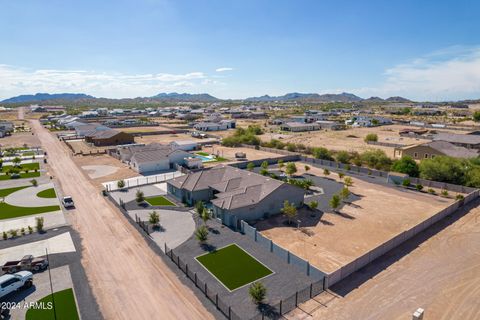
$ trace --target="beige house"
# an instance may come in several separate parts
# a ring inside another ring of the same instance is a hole
[[[394,153],[394,157],[399,158],[405,155],[409,156],[416,160],[428,159],[432,159],[436,156],[448,156],[458,158],[473,158],[479,156],[477,150],[464,148],[445,141],[431,141],[431,142],[415,145],[407,146],[400,148],[395,148]]]

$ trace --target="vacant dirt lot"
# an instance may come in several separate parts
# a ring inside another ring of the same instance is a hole
[[[203,147],[202,151],[213,154],[232,160],[231,162],[236,162],[235,157],[235,153],[240,152],[245,153],[248,161],[268,158],[277,158],[283,156],[278,154],[258,150],[247,148],[238,147],[236,148],[231,148],[218,145],[214,145],[211,147]],[[222,162],[225,163],[230,163],[228,162]],[[244,161],[246,160],[241,160]]]
[[[309,261],[313,265],[326,272],[330,273],[349,263],[379,245],[431,216],[449,205],[453,200],[414,191],[408,191],[400,188],[388,187],[353,178],[353,185],[349,190],[360,199],[342,207],[339,214],[331,212],[325,213],[317,213],[316,218],[310,217],[310,212],[306,212],[298,218],[302,221],[300,230],[284,224],[285,218],[281,216],[257,223],[257,228],[266,236],[283,247]],[[322,169],[312,168],[309,172],[322,177]],[[329,177],[339,180],[338,175],[332,173]]]
[[[354,128],[338,131],[317,131],[297,133],[288,133],[268,132],[260,136],[262,141],[269,141],[272,139],[280,139],[284,142],[301,143],[307,146],[316,147],[324,147],[333,150],[341,150],[361,152],[373,148],[384,150],[388,156],[393,157],[394,148],[367,144],[364,140],[367,134],[372,133],[377,134],[379,143],[380,142],[408,145],[421,143],[429,141],[407,137],[402,137],[398,134],[400,130],[409,127],[401,125],[390,125],[371,128]]]
[[[106,147],[96,147],[92,145],[90,145],[83,140],[71,140],[65,142],[70,145],[73,149],[75,153],[85,153],[85,154],[101,152],[105,152]]]
[[[25,143],[29,146],[41,146],[40,141],[36,135],[32,135],[32,133],[28,132],[23,132],[21,133],[15,133],[10,136],[7,136],[3,138],[0,138],[0,145],[3,147],[22,147]]]
[[[443,220],[426,231],[380,259],[331,288],[335,296],[328,293],[323,293],[314,299],[323,302],[323,306],[313,300],[300,307],[314,316],[310,317],[296,309],[289,319],[307,318],[312,319],[367,319],[380,320],[387,319],[398,320],[411,319],[412,314],[419,306],[425,309],[424,320],[449,320],[454,319],[471,320],[480,318],[480,305],[478,301],[480,294],[480,216],[479,201],[476,201],[451,217]]]
[[[72,158],[75,163],[81,170],[85,172],[87,178],[90,179],[95,186],[103,189],[101,183],[109,181],[124,179],[135,177],[139,175],[138,173],[131,169],[127,165],[116,159],[107,155],[97,155],[93,156],[76,156]],[[94,179],[92,179],[88,176],[88,172],[82,169],[82,167],[87,166],[94,166],[92,165],[102,166],[100,165],[116,167],[117,171],[115,173]]]
[[[183,134],[177,133],[179,134],[170,134],[152,135],[148,135],[140,137],[135,137],[135,142],[137,143],[141,143],[148,144],[154,142],[162,144],[167,144],[173,141],[180,140],[192,140],[201,142],[203,140],[194,138],[191,135],[187,134]]]

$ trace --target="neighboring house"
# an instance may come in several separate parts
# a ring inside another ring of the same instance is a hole
[[[14,126],[13,122],[4,121],[0,121],[0,137],[5,137],[3,136],[9,135],[14,132]]]
[[[235,128],[236,124],[235,120],[222,120],[218,122],[200,122],[194,125],[194,129],[201,131],[215,131],[226,130],[231,128]]]
[[[90,124],[86,124],[75,126],[75,131],[76,135],[82,137],[95,132],[98,131],[103,131],[112,130],[108,127],[97,123],[94,123]]]
[[[391,124],[393,123],[391,119],[386,118],[377,116],[366,116],[361,115],[354,117],[351,119],[345,121],[346,126],[347,125],[351,125],[355,127],[369,127],[381,125],[386,125]]]
[[[176,140],[178,141],[173,141],[168,145],[170,145],[172,149],[177,150],[190,151],[195,150],[198,148],[198,144],[196,141],[190,140]]]
[[[134,143],[134,137],[132,134],[111,129],[110,130],[94,131],[85,135],[85,141],[91,143],[96,146],[108,146],[117,145],[130,144]]]
[[[399,148],[395,148],[394,153],[394,157],[401,157],[407,155],[411,157],[416,160],[428,159],[432,159],[436,156],[448,156],[458,158],[471,158],[478,157],[479,153],[475,150],[464,148],[445,141],[431,141],[431,142]]]
[[[281,124],[280,129],[284,131],[299,132],[310,131],[319,130],[321,126],[315,123],[308,123],[292,122],[289,122]]]
[[[324,120],[320,120],[315,122],[320,126],[320,129],[333,130],[340,130],[345,129],[345,125],[344,124],[333,121]]]
[[[433,136],[433,141],[446,141],[458,146],[463,147],[470,149],[480,149],[480,136],[476,135],[464,134],[442,133],[437,134]]]
[[[159,149],[139,151],[134,153],[130,161],[131,168],[141,174],[146,173],[157,171],[164,171],[174,169],[176,164],[181,165],[185,164],[185,159],[191,157],[190,153],[180,150],[173,150],[170,148],[163,148]]]
[[[297,206],[303,205],[305,190],[280,181],[251,172],[228,166],[221,165],[210,169],[192,173],[167,181],[167,189],[169,194],[189,205],[193,205],[198,201],[211,202],[214,216],[221,219],[224,224],[236,228],[238,227],[239,220],[253,220],[260,219],[280,213],[285,199]]]

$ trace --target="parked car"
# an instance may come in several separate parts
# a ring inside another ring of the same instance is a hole
[[[7,261],[2,267],[2,271],[8,273],[14,273],[18,271],[26,270],[31,271],[38,271],[46,269],[48,266],[48,260],[44,258],[35,258],[31,255],[26,255],[20,260],[11,261]]]
[[[64,207],[68,209],[69,208],[74,208],[75,206],[73,200],[74,199],[70,196],[66,196],[62,198],[62,203]]]
[[[30,288],[33,283],[33,274],[28,271],[21,271],[14,274],[7,274],[0,276],[0,299],[7,295],[18,290]]]

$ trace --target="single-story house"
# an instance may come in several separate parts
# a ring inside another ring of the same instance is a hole
[[[230,129],[236,127],[236,121],[234,120],[222,120],[218,122],[201,122],[197,123],[193,126],[195,130],[204,131],[217,131]]]
[[[480,149],[480,136],[476,135],[463,134],[445,133],[439,133],[433,136],[433,141],[444,141],[449,142],[455,145],[463,147],[470,149]]]
[[[5,121],[0,121],[0,137],[3,137],[10,134],[14,132],[14,126],[13,122]]]
[[[198,201],[211,202],[214,216],[221,219],[224,224],[238,229],[239,220],[254,220],[259,219],[280,213],[284,202],[286,200],[298,207],[303,205],[305,191],[295,186],[252,172],[228,166],[220,165],[213,168],[192,173],[167,181],[167,190],[170,195],[189,205],[193,205]]]
[[[85,141],[91,143],[96,146],[105,146],[118,145],[129,144],[134,143],[134,137],[132,134],[111,129],[109,130],[96,131],[85,134]]]
[[[469,149],[455,145],[449,142],[443,141],[431,141],[431,142],[415,145],[407,146],[400,148],[395,148],[394,153],[394,157],[401,157],[407,155],[411,157],[416,160],[427,159],[431,159],[437,156],[448,156],[458,158],[474,158],[479,156],[478,152],[477,150]]]
[[[310,123],[290,122],[286,122],[288,123],[281,124],[280,128],[284,131],[299,132],[309,131],[320,130],[320,125],[319,125],[315,123]]]
[[[76,135],[82,137],[87,135],[91,133],[92,134],[97,131],[103,131],[112,130],[108,127],[97,123],[92,123],[90,124],[86,124],[77,126],[74,128],[75,130]]]
[[[185,159],[191,157],[190,153],[180,150],[174,150],[166,146],[169,148],[164,148],[151,150],[147,150],[139,151],[135,152],[131,158],[130,163],[131,167],[136,171],[141,174],[150,172],[159,171],[164,171],[174,169],[176,165],[181,165],[185,164]]]
[[[315,121],[317,122],[315,123],[319,125],[321,129],[336,130],[340,130],[345,129],[345,125],[341,123],[333,121],[324,120]]]
[[[172,148],[173,149],[178,150],[189,151],[196,150],[198,147],[198,142],[191,140],[175,140],[177,141],[173,141],[169,144]]]

